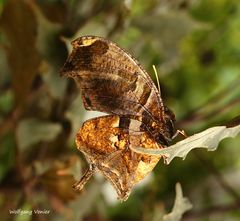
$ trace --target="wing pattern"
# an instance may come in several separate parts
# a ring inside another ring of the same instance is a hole
[[[137,61],[115,44],[103,38],[91,36],[87,36],[85,37],[81,37],[72,42],[73,50],[64,66],[62,70],[63,75],[71,76],[75,79],[81,90],[84,105],[87,110],[95,110],[112,114],[122,115],[139,116],[144,115],[158,122],[163,116],[163,106],[162,101],[157,89],[148,75]]]

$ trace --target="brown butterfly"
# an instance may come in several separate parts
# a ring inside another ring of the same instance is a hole
[[[75,184],[76,189],[81,190],[86,183],[96,170],[101,172],[111,183],[115,188],[120,199],[125,200],[127,199],[134,185],[144,178],[156,165],[161,157],[141,154],[133,152],[130,147],[140,147],[156,149],[166,147],[172,139],[176,132],[174,128],[175,116],[163,103],[159,92],[151,79],[147,73],[133,57],[114,43],[101,37],[91,36],[84,36],[76,39],[72,42],[73,50],[69,56],[61,71],[61,75],[74,78],[81,91],[84,106],[88,110],[94,110],[111,114],[106,116],[91,119],[85,122],[77,134],[76,141],[77,147],[85,156],[90,166],[80,181]]]

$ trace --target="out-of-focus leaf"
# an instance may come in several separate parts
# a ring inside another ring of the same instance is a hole
[[[0,0],[0,16],[3,10],[4,5],[6,1],[7,0]]]
[[[51,141],[55,139],[57,135],[61,132],[62,129],[60,125],[56,123],[45,122],[32,118],[28,119],[26,119],[21,121],[18,126],[17,129],[17,140],[18,144],[21,149],[24,149],[30,146],[38,143],[41,141]]]
[[[38,67],[40,63],[40,59],[39,54],[35,46],[36,42],[37,32],[37,25],[35,16],[32,10],[27,1],[11,0],[7,1],[2,14],[0,22],[8,42],[7,46],[8,46],[7,54],[8,52],[8,60],[12,76],[12,82],[15,94],[17,104],[21,104],[25,102],[26,97],[30,90],[33,79],[37,72]]]
[[[80,179],[81,173],[80,167],[81,167],[79,159],[77,156],[70,156],[66,159],[58,160],[54,161],[54,163],[51,163],[47,166],[51,167],[46,172],[45,171],[41,177],[41,182],[50,192],[52,194],[59,197],[61,200],[66,201],[74,199],[77,195],[77,193],[72,187],[73,184]],[[39,170],[43,169],[39,167],[44,167],[44,165],[39,165],[38,163],[38,170]]]
[[[173,145],[163,149],[154,150],[142,148],[143,147],[131,147],[132,150],[138,153],[153,155],[164,155],[165,157],[165,161],[168,165],[172,160],[172,159],[176,157],[180,157],[184,159],[191,150],[195,148],[206,148],[210,151],[215,151],[220,141],[226,138],[231,137],[235,137],[240,131],[240,125],[237,126],[228,128],[229,127],[224,126],[220,126],[209,128],[206,130],[197,134],[195,134]]]
[[[1,94],[0,97],[0,113],[7,113],[12,109],[13,105],[13,94],[11,90],[10,90],[6,91],[7,92]]]
[[[199,3],[195,5],[197,6],[193,8],[191,13],[197,18],[200,20],[215,22],[219,21],[220,19],[224,19],[227,14],[229,14],[229,10],[230,10],[234,1],[224,0],[214,0],[210,1],[206,0],[202,0],[197,2]],[[214,10],[211,9],[215,8],[214,9]]]
[[[3,47],[0,47],[0,58],[1,56],[0,63],[0,68],[1,72],[0,77],[0,85],[1,89],[5,87],[6,87],[6,86],[10,81],[10,69],[8,65],[7,59],[7,55],[6,52]],[[0,35],[0,46],[2,43],[2,38],[1,40],[2,34],[1,32]]]
[[[64,213],[59,213],[55,215],[52,219],[54,221],[76,220],[84,220],[84,219],[88,214],[92,212],[94,207],[98,202],[98,198],[100,193],[99,189],[100,189],[99,183],[96,183],[96,182],[89,185],[88,189],[81,193],[81,196],[77,197],[76,199],[71,201],[66,207],[66,212]]]
[[[163,221],[180,221],[184,213],[192,208],[192,205],[188,199],[189,198],[183,197],[182,189],[180,183],[177,183],[176,186],[176,196],[173,208],[171,213],[167,214],[163,216]]]
[[[37,177],[45,173],[53,168],[55,168],[55,170],[59,170],[58,175],[64,175],[62,174],[72,175],[75,180],[80,180],[81,176],[82,176],[81,169],[81,164],[80,160],[77,156],[73,155],[74,156],[69,155],[71,156],[66,156],[66,158],[64,158],[58,161],[52,161],[52,160],[41,162],[43,161],[35,161],[34,166]]]
[[[169,11],[165,12],[158,12],[144,16],[144,20],[142,17],[137,17],[133,20],[133,24],[141,30],[144,30],[144,33],[147,38],[146,41],[146,48],[149,47],[149,43],[154,44],[154,48],[153,52],[158,53],[159,60],[161,54],[162,59],[160,70],[161,73],[167,73],[173,70],[179,65],[181,56],[179,50],[179,46],[181,41],[190,33],[194,30],[199,29],[206,29],[206,25],[203,24],[192,19],[187,13],[179,12],[174,12]],[[152,64],[152,60],[153,55],[149,56],[149,54],[144,56],[145,52],[141,54],[143,54],[144,58],[144,62],[148,61],[148,63]],[[144,51],[147,49],[142,49]],[[176,24],[176,20],[178,21]]]
[[[68,82],[64,79],[59,77],[58,74],[58,70],[52,67],[45,73],[45,74],[43,78],[47,85],[48,85],[49,89],[50,92],[53,98],[61,99],[63,96],[66,89],[67,83]]]
[[[14,164],[15,160],[15,148],[13,138],[13,136],[9,134],[10,135],[5,136],[2,140],[0,140],[0,177],[0,182],[5,175]]]
[[[42,11],[38,8],[36,4],[30,3],[33,9],[36,16],[38,23],[38,34],[36,42],[36,45],[40,53],[46,61],[47,65],[47,70],[45,70],[43,74],[43,78],[47,85],[52,96],[59,99],[64,95],[66,88],[67,83],[65,79],[59,77],[59,71],[67,56],[67,49],[64,42],[60,38],[61,27],[59,24],[53,23],[46,19],[42,13]]]
[[[65,23],[67,19],[68,14],[67,7],[67,3],[68,5],[70,1],[48,1],[38,0],[37,2],[42,12],[46,17],[49,20],[53,22],[61,23]]]
[[[81,32],[77,32],[74,38],[74,39],[82,35],[92,35],[103,36],[107,36],[107,34],[109,30],[109,24],[108,27],[105,23],[105,25],[102,23],[96,20],[94,20],[87,23],[83,27],[80,31]],[[109,19],[111,25],[113,22],[113,18],[110,17]]]
[[[15,211],[17,212],[16,215],[15,221],[30,221],[33,215],[32,205],[28,203],[26,203],[21,207],[23,208],[19,208]]]
[[[69,108],[66,112],[65,114],[66,118],[70,120],[71,121],[72,129],[71,134],[69,138],[69,140],[72,144],[74,142],[76,134],[83,122],[84,115],[86,111],[85,112],[82,102],[80,94],[73,102]]]

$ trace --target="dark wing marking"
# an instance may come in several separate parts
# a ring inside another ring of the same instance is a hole
[[[99,37],[89,36],[81,37],[72,42],[73,46],[73,50],[64,66],[62,70],[62,75],[72,76],[77,82],[80,87],[85,108],[88,110],[95,110],[120,115],[125,115],[142,116],[143,112],[151,118],[158,120],[163,120],[163,106],[161,98],[156,87],[147,73],[134,58],[115,44],[109,41]]]

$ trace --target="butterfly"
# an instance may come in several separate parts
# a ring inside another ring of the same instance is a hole
[[[91,36],[84,36],[78,38],[72,42],[73,49],[60,72],[62,76],[72,77],[76,82],[80,89],[84,106],[86,110],[93,110],[108,113],[109,115],[99,117],[88,120],[84,123],[78,132],[76,138],[76,144],[78,148],[84,155],[90,166],[81,179],[74,185],[74,189],[81,190],[95,172],[98,171],[106,177],[116,190],[119,199],[126,200],[131,192],[132,188],[148,174],[149,174],[158,162],[161,157],[141,154],[131,150],[131,147],[142,147],[152,149],[156,149],[163,148],[169,145],[176,132],[174,124],[175,120],[175,116],[171,110],[164,105],[160,93],[147,73],[136,60],[127,52],[114,43],[101,37]]]

